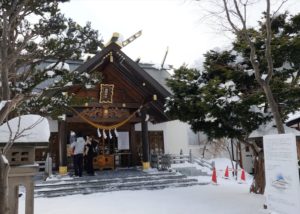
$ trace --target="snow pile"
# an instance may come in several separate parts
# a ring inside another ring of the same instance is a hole
[[[65,70],[70,71],[70,67],[68,63],[64,62],[61,62],[57,63],[52,63],[47,66],[46,69],[52,69]]]
[[[84,61],[84,62],[94,57],[95,55],[96,54],[87,53],[83,53],[80,59]]]
[[[10,131],[9,126],[11,129],[12,133],[12,137],[13,139],[16,135],[17,139],[14,141],[17,142],[29,143],[32,142],[47,142],[49,141],[50,133],[49,124],[47,119],[38,115],[22,115],[24,116],[17,117],[12,119],[0,126],[0,142],[4,142],[5,143],[9,141],[10,133]]]
[[[278,134],[278,131],[274,122],[275,121],[273,121],[266,124],[262,124],[259,128],[253,131],[249,136],[250,140],[252,138],[260,138],[266,135]],[[285,124],[284,126],[285,132],[288,133],[292,133],[296,135],[296,136],[300,136],[300,131],[297,131],[296,129],[288,127]]]
[[[202,172],[206,172],[204,173],[210,174],[212,173],[211,168],[210,168],[207,166],[202,166],[195,162],[194,163],[185,162],[183,163],[172,164],[171,167],[171,168],[177,170],[175,169],[186,168],[195,168],[196,170],[200,170]]]
[[[0,110],[4,107],[7,102],[8,101],[0,101]]]
[[[235,161],[231,162],[231,160],[227,158],[213,158],[215,159],[206,160],[206,162],[210,163],[214,163],[217,175],[218,184],[222,185],[227,182],[234,183],[241,183],[241,175],[242,169],[238,164],[238,171],[237,169],[238,174],[237,177],[233,175],[232,171],[232,163],[234,168],[236,167],[236,163]],[[196,176],[192,175],[191,177],[196,178],[199,182],[203,182],[210,183],[211,181],[212,170],[209,165],[205,166],[200,166],[197,162],[193,163],[183,162],[185,163],[174,164],[173,163],[171,168],[177,171],[181,171],[177,169],[188,168],[194,168],[201,171],[202,172],[206,173],[207,175]],[[245,172],[246,182],[242,182],[248,185],[251,185],[253,180],[253,176]],[[228,166],[229,172],[229,178],[224,180],[225,171]]]
[[[1,155],[1,158],[5,164],[9,164],[8,160],[7,159],[4,155]]]

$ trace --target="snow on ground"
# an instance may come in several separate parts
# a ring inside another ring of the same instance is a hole
[[[218,171],[218,185],[212,184],[178,188],[171,188],[160,190],[113,191],[115,192],[98,193],[86,195],[76,195],[52,198],[35,198],[35,214],[63,214],[68,213],[77,214],[90,213],[123,214],[151,214],[155,213],[160,214],[199,214],[257,214],[268,213],[262,208],[265,201],[264,195],[257,195],[249,192],[249,188],[251,181],[251,176],[247,175],[248,182],[241,184],[232,177],[228,179],[222,179],[223,171]],[[226,159],[214,159],[217,168],[225,168],[230,161]],[[24,213],[24,196],[20,197],[19,213]],[[205,181],[210,182],[211,176],[197,176],[198,181]],[[181,165],[188,167],[186,163]]]
[[[74,214],[93,213],[99,212],[109,214],[131,214],[135,213],[150,214],[156,213],[161,214],[182,214],[187,213],[191,214],[195,213],[210,214],[255,214],[262,213],[262,208],[265,198],[261,195],[249,194],[249,185],[243,184],[238,184],[234,181],[230,180],[224,180],[218,185],[209,185],[180,188],[173,188],[158,190],[121,191],[104,193],[99,193],[87,195],[80,195],[52,198],[35,198],[35,214],[61,214],[70,213]],[[24,199],[21,199],[20,206],[20,211],[24,209]]]

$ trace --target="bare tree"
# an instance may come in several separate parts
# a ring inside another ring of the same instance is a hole
[[[257,56],[256,49],[254,43],[251,38],[251,36],[247,27],[247,19],[246,15],[247,7],[249,0],[239,1],[235,0],[231,1],[234,5],[230,5],[228,0],[223,0],[224,10],[225,8],[226,17],[233,31],[237,36],[242,37],[250,48],[250,55],[249,57],[253,68],[255,72],[255,77],[257,81],[263,90],[266,96],[269,105],[273,114],[274,119],[277,127],[278,133],[285,133],[277,102],[275,100],[272,92],[270,86],[270,82],[272,78],[273,74],[273,65],[272,52],[271,45],[272,35],[271,22],[272,24],[271,5],[270,0],[266,0],[266,5],[265,26],[266,30],[265,41],[265,58],[267,62],[267,69],[266,76],[263,76],[263,71],[261,71],[260,66],[261,62],[257,61]],[[242,26],[240,27],[232,21],[232,16],[236,17]],[[287,1],[282,1],[282,3],[277,10]]]
[[[272,80],[273,72],[273,63],[271,43],[272,37],[272,31],[271,27],[273,18],[281,8],[287,0],[282,0],[281,4],[276,8],[275,12],[271,13],[271,0],[265,0],[266,4],[265,13],[265,22],[264,20],[265,30],[264,38],[265,44],[265,55],[264,59],[258,59],[257,52],[254,39],[251,34],[251,29],[248,25],[249,20],[247,20],[247,9],[252,6],[259,1],[243,0],[224,0],[220,1],[208,0],[221,9],[218,11],[209,11],[209,16],[222,20],[220,23],[227,30],[231,31],[236,37],[244,40],[250,50],[249,56],[248,57],[255,72],[255,77],[260,86],[264,92],[275,121],[277,127],[278,133],[285,133],[283,123],[279,109],[278,104],[274,98],[270,85],[270,81]],[[267,61],[267,70],[262,70],[263,61]],[[222,23],[227,19],[227,25]],[[202,0],[196,0],[200,2],[205,2]]]
[[[249,26],[249,17],[247,13],[250,7],[254,7],[260,1],[254,0],[208,0],[205,2],[213,3],[215,6],[213,11],[206,10],[209,18],[217,19],[223,28],[224,29],[229,31],[247,46],[248,52],[243,53],[245,58],[248,58],[254,71],[255,78],[265,95],[267,102],[267,104],[271,111],[279,134],[285,133],[282,117],[279,108],[278,103],[275,99],[272,91],[270,85],[273,75],[274,70],[273,61],[273,52],[271,42],[273,37],[272,32],[272,24],[278,12],[287,1],[287,0],[278,1],[272,5],[277,5],[275,10],[271,10],[271,0],[264,0],[265,4],[265,10],[263,14],[264,19],[261,23],[262,31],[261,35],[264,45],[260,47],[260,50],[256,50],[255,36],[253,27]],[[252,144],[249,144],[253,150],[256,158],[255,159],[254,170],[255,172],[253,184],[250,189],[257,193],[263,194],[265,189],[264,166],[264,160],[263,153],[261,149]],[[248,144],[245,140],[240,139],[243,143]],[[206,0],[195,0],[203,3]],[[260,51],[263,50],[265,54],[259,54]]]
[[[69,18],[66,18],[60,11],[59,4],[68,0],[0,0],[0,101],[5,101],[4,105],[0,110],[0,125],[7,121],[18,114],[23,108],[23,112],[30,112],[30,103],[42,103],[53,105],[51,99],[56,98],[57,103],[67,103],[72,97],[64,97],[60,92],[64,92],[67,87],[68,83],[84,86],[84,84],[93,85],[100,80],[99,76],[83,75],[73,72],[66,71],[60,64],[64,64],[66,59],[79,59],[82,53],[96,53],[98,49],[102,44],[98,37],[98,32],[92,29],[90,23],[81,26]],[[4,149],[0,151],[0,214],[8,214],[7,197],[7,188],[9,165],[5,155],[16,139],[12,137],[7,144]],[[48,89],[44,88],[36,91],[38,85],[49,78],[48,71],[51,71],[51,76],[53,79],[59,77],[59,80],[50,85]],[[56,62],[45,69],[38,66],[50,59]],[[37,106],[37,111],[40,111],[41,106]],[[46,108],[45,113],[49,113]],[[48,104],[45,103],[46,99]]]

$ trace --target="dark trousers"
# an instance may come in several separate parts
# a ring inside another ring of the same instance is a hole
[[[86,165],[87,163],[86,169],[88,174],[90,175],[94,175],[93,161],[93,157],[92,155],[88,155],[86,158]]]
[[[74,170],[75,176],[79,176],[80,177],[82,176],[83,166],[83,154],[78,154],[74,155],[74,160],[73,158],[74,164]]]

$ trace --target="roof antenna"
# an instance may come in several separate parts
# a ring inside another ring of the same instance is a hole
[[[165,62],[166,58],[167,57],[169,48],[167,47],[164,57],[161,64],[161,69],[159,70],[162,70]]]

